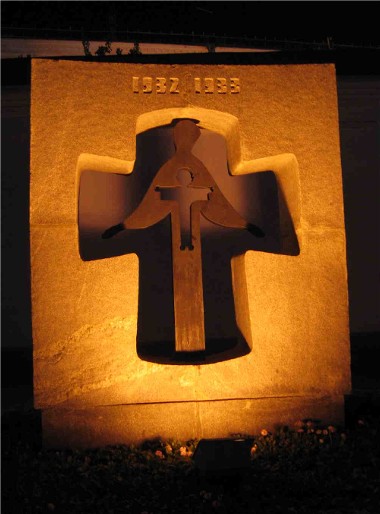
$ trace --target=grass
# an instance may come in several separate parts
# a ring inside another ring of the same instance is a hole
[[[36,414],[9,413],[3,417],[3,508],[5,513],[37,513],[41,512],[107,514],[130,513],[136,514],[183,513],[242,513],[357,514],[380,513],[380,480],[379,476],[380,424],[378,418],[358,419],[349,430],[301,423],[289,428],[284,427],[272,434],[263,430],[261,434],[252,438],[250,468],[225,475],[200,475],[192,457],[198,441],[147,441],[139,446],[119,446],[82,450],[47,450],[40,447]]]

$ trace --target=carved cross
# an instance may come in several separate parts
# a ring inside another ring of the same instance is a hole
[[[157,190],[160,194],[161,200],[173,200],[178,201],[179,205],[180,228],[181,234],[181,245],[180,249],[184,250],[186,247],[193,251],[192,238],[191,207],[196,200],[207,200],[212,189],[206,188],[196,188],[192,186],[193,178],[191,171],[182,168],[177,174],[177,179],[180,185],[172,187],[162,187],[158,186]]]
[[[200,224],[200,214],[210,222],[225,227],[247,230],[257,237],[264,237],[262,230],[249,223],[238,214],[222,193],[211,175],[201,161],[194,156],[191,151],[200,134],[200,128],[191,120],[180,120],[174,128],[175,155],[160,168],[141,202],[134,212],[121,223],[106,230],[102,237],[106,239],[125,229],[143,229],[155,224],[167,216],[171,215],[172,241],[172,257],[175,327],[175,348],[177,352],[196,352],[205,350],[204,308],[203,299],[202,266]]]

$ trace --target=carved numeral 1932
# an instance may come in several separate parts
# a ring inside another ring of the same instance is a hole
[[[179,94],[178,84],[179,86],[179,79],[175,77],[170,77],[168,80],[164,77],[132,77],[132,88],[134,93],[141,93],[149,94],[153,92],[153,91],[159,94],[163,94],[167,93],[174,94]]]

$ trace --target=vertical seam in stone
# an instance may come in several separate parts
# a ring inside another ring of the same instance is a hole
[[[204,437],[203,430],[203,424],[201,414],[200,406],[200,402],[194,402],[195,406],[196,427],[196,432],[195,436],[200,439]]]

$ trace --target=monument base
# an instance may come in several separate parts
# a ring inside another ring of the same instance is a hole
[[[344,395],[319,397],[287,397],[188,402],[179,402],[144,404],[99,406],[85,409],[51,408],[42,411],[43,445],[49,448],[69,447],[73,448],[96,447],[110,445],[138,443],[148,439],[158,438],[185,441],[192,439],[230,437],[237,434],[252,435],[258,434],[264,428],[272,432],[276,427],[287,425],[291,427],[296,421],[307,419],[317,420],[324,425],[344,425]]]

